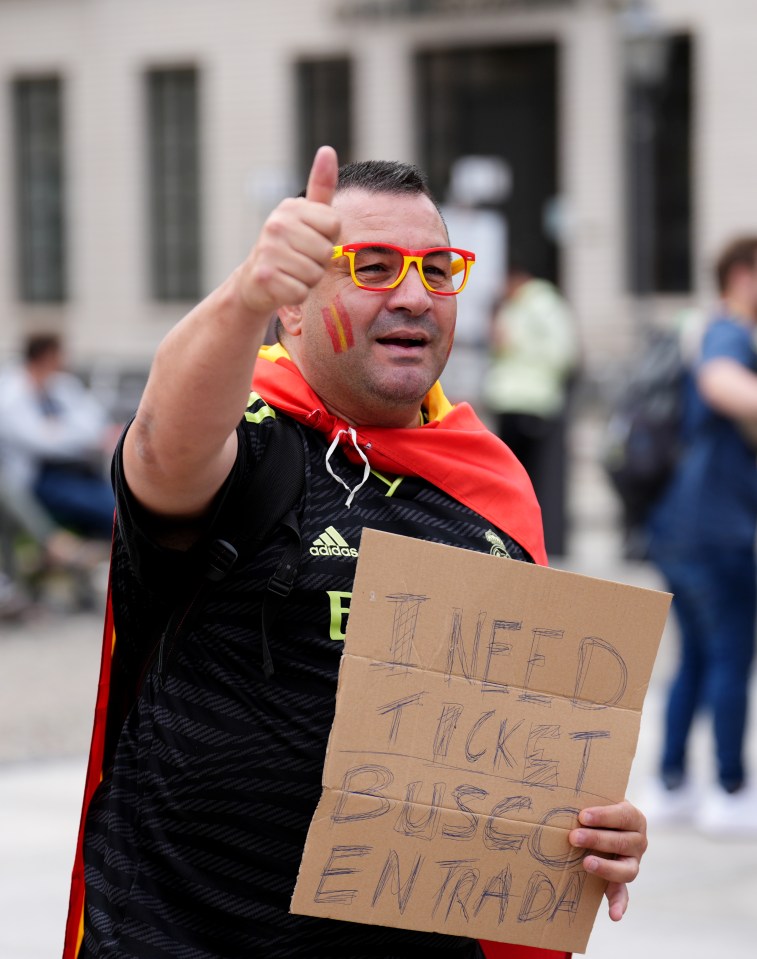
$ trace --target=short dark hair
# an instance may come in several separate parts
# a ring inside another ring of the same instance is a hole
[[[28,336],[25,342],[23,352],[24,357],[27,362],[34,362],[53,353],[60,353],[62,349],[62,341],[59,335],[55,333],[36,333]]]
[[[339,167],[336,191],[341,192],[348,189],[360,189],[371,193],[406,194],[420,194],[426,196],[442,216],[440,206],[429,186],[425,173],[418,167],[413,164],[401,161],[367,160],[347,163]],[[305,192],[304,188],[299,195],[304,198]]]
[[[715,276],[719,292],[723,294],[728,286],[733,270],[738,267],[744,267],[752,270],[757,268],[757,235],[747,235],[735,239],[729,242],[718,256],[715,265]]]

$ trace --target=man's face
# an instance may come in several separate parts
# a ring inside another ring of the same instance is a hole
[[[452,345],[456,315],[456,297],[435,295],[425,288],[414,265],[397,288],[382,293],[359,289],[352,281],[347,256],[332,261],[327,274],[302,305],[300,321],[293,326],[285,324],[293,335],[286,341],[292,357],[329,410],[356,425],[416,426],[420,403],[445,366]],[[384,242],[414,250],[449,245],[446,229],[433,203],[423,195],[375,194],[354,188],[337,193],[333,204],[342,221],[339,243]]]
[[[745,263],[741,263],[734,266],[728,274],[722,296],[734,312],[757,322],[757,258],[749,265]]]
[[[62,349],[51,349],[38,358],[36,365],[39,377],[44,380],[60,372],[64,369],[64,358]]]

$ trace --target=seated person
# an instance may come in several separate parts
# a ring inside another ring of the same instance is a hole
[[[112,448],[112,430],[102,407],[77,377],[64,371],[63,348],[56,334],[38,334],[28,337],[21,362],[8,368],[0,377],[0,447],[7,484],[32,494],[57,522],[86,537],[111,539],[114,501],[110,484],[103,472],[104,458]]]

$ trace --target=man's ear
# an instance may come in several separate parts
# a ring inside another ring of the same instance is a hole
[[[297,336],[301,334],[302,324],[302,309],[298,304],[293,306],[280,306],[277,312],[279,319],[286,333],[292,336]]]

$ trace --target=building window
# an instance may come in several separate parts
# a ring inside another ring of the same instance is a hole
[[[13,87],[16,164],[16,199],[19,296],[25,302],[62,302],[66,296],[65,255],[64,237],[65,222],[62,108],[62,83],[57,77],[15,80]]]
[[[352,128],[351,123],[352,101],[351,62],[346,57],[332,59],[304,60],[296,64],[298,139],[298,171],[304,185],[316,149],[324,143],[334,146],[341,164],[349,161],[352,157]]]
[[[544,212],[557,193],[558,146],[557,47],[553,42],[485,47],[451,48],[420,52],[416,58],[416,102],[420,105],[418,129],[418,156],[436,196],[444,199],[448,192],[452,167],[457,158],[473,155],[493,157],[503,161],[512,176],[511,194],[492,206],[507,222],[510,251],[536,275],[554,280],[559,277],[558,247],[544,227]]]
[[[691,292],[693,283],[692,244],[692,44],[688,35],[668,38],[664,72],[653,80],[630,76],[626,88],[626,143],[628,250],[628,286],[631,292],[642,295],[652,293],[671,294]]]
[[[194,300],[201,296],[200,187],[198,76],[196,69],[151,70],[147,76],[148,116],[151,293],[159,300]]]

